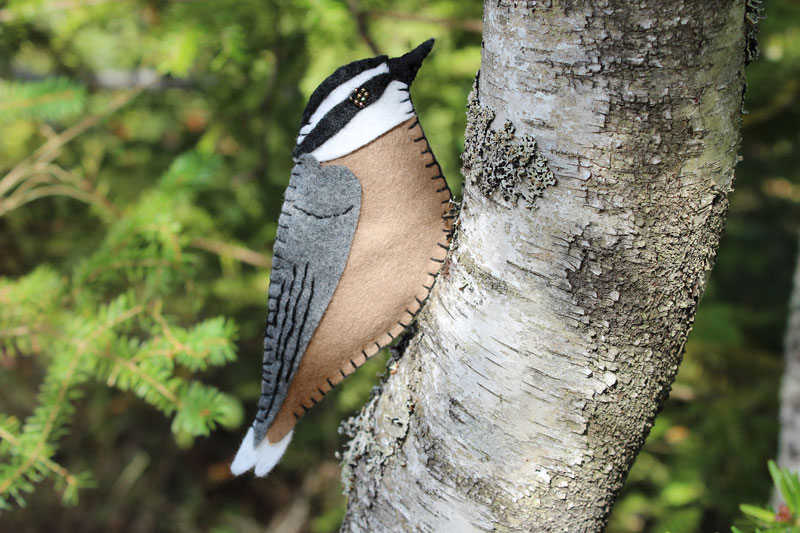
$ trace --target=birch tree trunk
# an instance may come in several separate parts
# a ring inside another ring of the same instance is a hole
[[[780,427],[778,465],[800,473],[800,247],[793,281],[793,289],[789,307],[789,316],[785,338],[784,357],[785,367],[782,382],[780,404]],[[775,499],[783,499],[776,492]]]
[[[745,52],[745,0],[639,1],[566,0],[485,2],[482,69],[469,105],[464,162],[464,196],[453,251],[413,335],[380,391],[346,428],[353,437],[344,456],[343,480],[350,500],[343,531],[601,531],[627,473],[670,389],[722,231],[737,157]]]

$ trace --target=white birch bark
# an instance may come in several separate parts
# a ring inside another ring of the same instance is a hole
[[[353,437],[344,456],[344,480],[350,501],[343,531],[601,531],[627,473],[670,389],[722,231],[737,153],[745,53],[744,0],[662,1],[555,0],[538,2],[485,2],[482,71],[470,105],[466,137],[464,198],[453,251],[412,337],[381,391],[348,426]]]
[[[785,366],[782,381],[780,404],[780,430],[778,464],[795,472],[800,472],[800,248],[798,254],[798,259],[793,280],[793,289],[789,307],[789,316],[785,338],[784,357]]]

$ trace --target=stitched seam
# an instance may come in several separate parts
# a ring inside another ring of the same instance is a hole
[[[321,220],[326,219],[332,218],[344,215],[348,213],[353,209],[354,205],[349,206],[349,207],[340,213],[333,214],[329,215],[319,215],[310,211],[308,211],[296,205],[292,206],[299,211],[307,215]]]
[[[441,179],[446,183],[444,187],[436,191],[438,193],[448,191],[448,197],[442,204],[450,203],[452,199],[452,193],[442,173],[441,168],[431,149],[418,119],[407,128],[410,130],[419,125],[421,136],[412,141],[416,143],[425,140],[427,149],[420,153],[430,153],[433,158],[432,163],[426,164],[426,168],[436,167],[436,174],[430,180]],[[415,313],[405,307],[404,312],[411,316],[408,325],[399,320],[395,323],[405,329],[410,325],[423,308],[428,299],[438,277],[441,273],[441,266],[436,273],[428,272],[430,287],[423,283],[422,287],[426,289],[427,293],[424,299],[420,300],[418,296],[413,296],[419,305]],[[377,351],[370,357],[363,348],[361,352],[365,358],[364,363],[379,353],[393,341],[396,337],[388,330],[381,336],[388,335],[391,339],[389,343],[382,345],[374,341],[366,345],[374,345],[378,347]],[[445,224],[451,226],[442,231],[449,237],[444,243],[436,242],[438,246],[448,252],[450,248],[450,240],[454,231],[451,224]],[[351,358],[348,363],[354,368],[347,375],[343,367],[337,371],[342,375],[342,380],[355,371],[361,365],[356,365]],[[429,259],[440,265],[444,265],[447,255],[442,260],[432,257]],[[456,217],[445,212],[441,218],[446,221],[454,219]],[[334,388],[330,378],[325,378],[331,388],[328,392]],[[299,416],[304,416],[304,412]]]

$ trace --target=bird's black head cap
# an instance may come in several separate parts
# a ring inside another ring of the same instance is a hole
[[[301,125],[301,133],[298,137],[298,142],[293,152],[293,157],[314,151],[344,127],[361,111],[378,101],[392,82],[397,81],[410,86],[425,59],[433,47],[434,39],[429,39],[401,57],[390,58],[384,55],[353,62],[339,68],[319,85],[312,94],[302,116]],[[354,87],[349,97],[326,109],[326,113],[311,124],[311,119],[329,95],[343,85],[354,85],[351,80],[371,69],[376,69],[371,78],[368,75],[358,87]],[[414,107],[409,104],[412,113]]]
[[[392,78],[403,82],[409,85],[415,79],[416,75],[424,60],[433,48],[434,43],[434,39],[432,38],[427,40],[409,52],[399,57],[395,58],[389,59],[388,64]]]
[[[316,88],[309,99],[301,120],[301,124],[307,124],[310,118],[328,94],[339,86],[362,72],[376,67],[388,60],[388,56],[382,55],[353,62],[338,68]]]
[[[409,52],[399,57],[391,58],[383,55],[356,61],[340,67],[320,84],[312,94],[302,116],[301,124],[307,124],[313,114],[322,102],[334,89],[363,72],[377,67],[386,62],[389,69],[389,76],[385,77],[385,84],[394,79],[410,85],[416,75],[424,60],[433,48],[434,38],[427,40]]]

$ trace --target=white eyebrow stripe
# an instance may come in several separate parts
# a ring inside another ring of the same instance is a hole
[[[299,145],[305,137],[330,110],[343,101],[357,88],[368,80],[381,74],[389,72],[388,64],[385,62],[377,67],[365,71],[355,76],[332,91],[328,95],[318,107],[309,119],[309,123],[300,129],[297,144]]]
[[[341,129],[310,153],[321,162],[332,160],[352,152],[372,141],[378,137],[414,116],[415,112],[409,97],[408,86],[400,81],[394,80],[388,85],[380,98],[375,102],[361,110]]]

